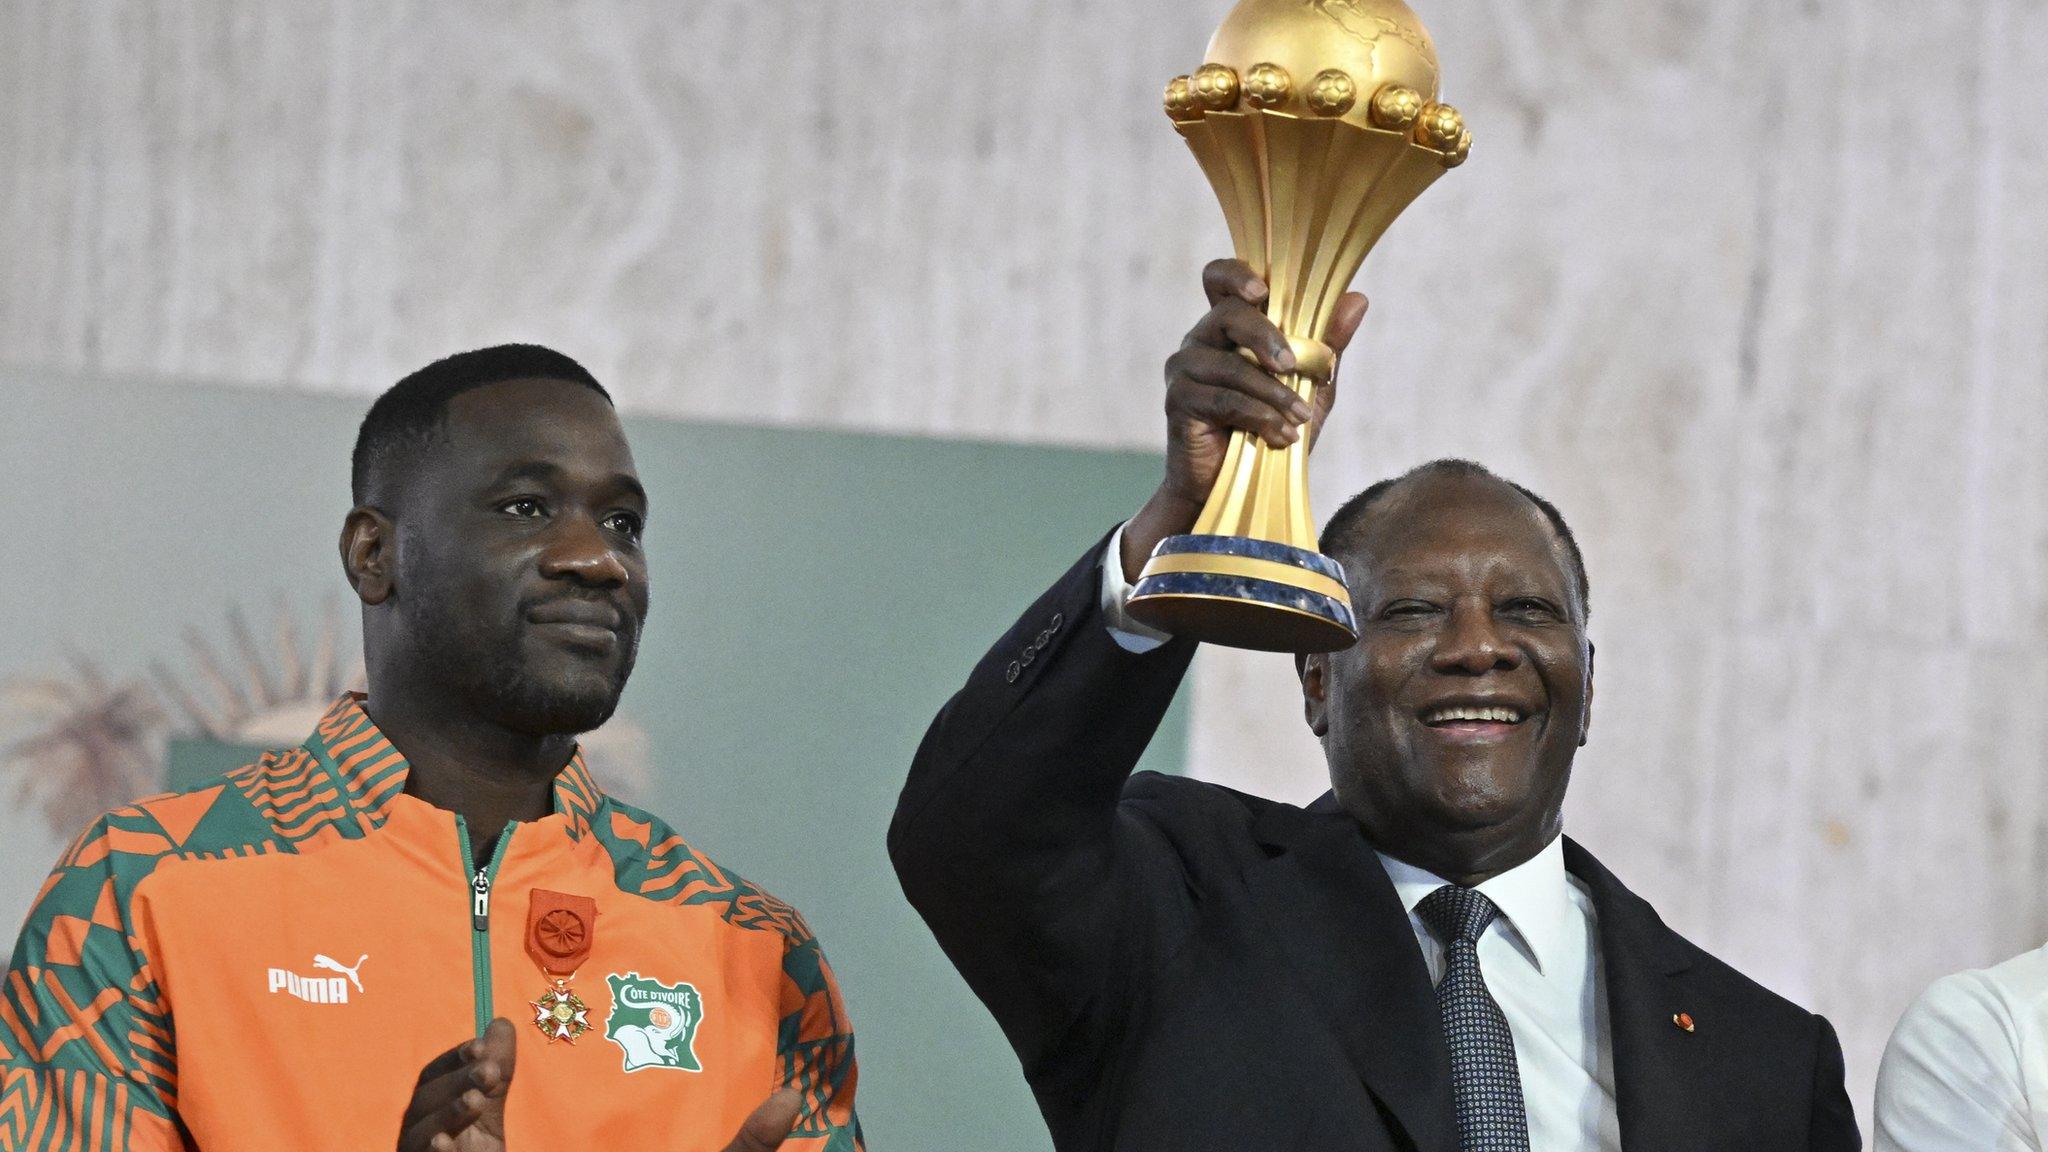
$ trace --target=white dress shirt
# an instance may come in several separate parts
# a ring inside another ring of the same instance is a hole
[[[1565,870],[1561,835],[1533,858],[1476,886],[1500,911],[1481,936],[1477,948],[1482,976],[1511,1028],[1527,1114],[1531,1152],[1620,1152],[1620,1142],[1604,978],[1595,911],[1589,892]],[[1104,619],[1115,643],[1132,652],[1147,652],[1171,637],[1130,619],[1124,608],[1130,589],[1122,573],[1120,527],[1104,552],[1101,603]],[[1413,865],[1379,854],[1406,911],[1434,985],[1445,972],[1444,949],[1414,910],[1418,904],[1445,881]]]
[[[1130,618],[1125,607],[1131,590],[1122,572],[1121,547],[1124,528],[1120,525],[1113,534],[1103,555],[1102,570],[1101,610],[1112,637],[1119,646],[1134,653],[1143,653],[1158,647],[1171,638],[1170,634],[1149,627]]]
[[[1906,1011],[1885,1049],[1877,1084],[1875,1149],[1882,1152],[2039,1152],[2048,1145],[2048,946],[1986,969],[1962,972],[1939,979]]]

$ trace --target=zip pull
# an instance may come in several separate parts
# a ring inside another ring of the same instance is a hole
[[[480,933],[488,932],[488,927],[491,878],[486,868],[479,868],[472,879],[473,901],[472,907],[473,931]]]

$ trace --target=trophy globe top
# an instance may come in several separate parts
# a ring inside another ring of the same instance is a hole
[[[1403,0],[1239,0],[1209,42],[1204,69],[1193,74],[1188,98],[1191,114],[1198,104],[1217,111],[1237,102],[1240,88],[1247,106],[1299,116],[1338,117],[1363,127],[1406,129],[1438,97],[1439,71],[1435,48],[1426,28]]]

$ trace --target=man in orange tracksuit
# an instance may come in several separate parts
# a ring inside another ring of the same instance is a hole
[[[339,699],[301,748],[104,816],[68,849],[36,901],[0,989],[0,1151],[202,1149],[462,1150],[627,1149],[853,1152],[860,1148],[851,1024],[819,946],[795,911],[699,855],[658,819],[604,795],[575,752],[574,736],[609,718],[632,667],[649,594],[640,538],[647,503],[607,393],[576,363],[544,348],[507,346],[454,356],[401,381],[371,408],[358,441],[341,558],[363,606],[368,693]]]

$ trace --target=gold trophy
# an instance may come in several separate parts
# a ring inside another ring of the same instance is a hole
[[[1240,0],[1214,35],[1201,68],[1166,85],[1165,109],[1189,145],[1223,206],[1237,256],[1262,276],[1270,289],[1266,313],[1286,335],[1298,367],[1282,379],[1306,400],[1335,369],[1335,355],[1321,340],[1337,301],[1384,230],[1442,172],[1467,158],[1471,138],[1456,108],[1436,102],[1439,74],[1435,51],[1427,31],[1403,0]],[[1191,533],[1167,538],[1156,547],[1127,603],[1132,617],[1175,634],[1241,648],[1298,652],[1341,650],[1357,640],[1350,598],[1340,564],[1318,552],[1307,487],[1308,437],[1280,450],[1243,431],[1231,436],[1220,476]]]

